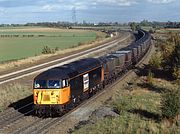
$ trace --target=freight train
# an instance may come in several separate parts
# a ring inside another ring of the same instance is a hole
[[[125,72],[133,67],[146,53],[151,45],[151,37],[149,33],[140,29],[137,34],[142,36],[136,41],[132,43],[128,46],[98,58],[89,58],[83,59],[50,69],[41,73],[34,78],[33,89],[34,108],[37,115],[48,115],[57,114],[59,115],[70,109],[71,109],[77,105],[82,101],[94,95],[98,91],[103,89],[107,85],[111,83],[115,80]]]

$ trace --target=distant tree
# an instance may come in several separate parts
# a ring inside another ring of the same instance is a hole
[[[143,26],[152,26],[152,23],[147,20],[144,20],[140,22],[140,25]]]
[[[152,34],[156,32],[155,31],[154,29],[150,29],[149,32],[150,33]]]
[[[141,26],[140,25],[136,25],[136,30],[142,29],[141,28]]]
[[[133,23],[130,23],[131,30],[134,32],[136,30],[136,26],[137,26],[135,22],[131,22]]]

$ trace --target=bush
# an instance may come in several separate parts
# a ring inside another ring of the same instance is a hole
[[[56,52],[55,49],[51,49],[51,54],[54,54]]]
[[[105,38],[109,38],[111,36],[107,34],[105,37]]]
[[[100,39],[101,37],[102,36],[96,35],[96,40]]]
[[[153,80],[154,74],[150,71],[149,70],[147,77],[147,83],[151,85],[153,84]]]
[[[175,89],[177,90],[173,90],[166,93],[162,94],[161,106],[161,110],[163,118],[172,119],[173,119],[178,115],[180,114],[180,89]]]
[[[163,62],[162,66],[172,72],[172,73],[178,69],[179,66],[180,68],[180,38],[177,36],[173,36],[173,35],[169,37],[169,39],[165,42],[167,42],[166,45],[165,44],[162,48],[164,49],[161,49],[162,51]],[[174,75],[173,73],[172,75]]]
[[[174,67],[173,72],[173,76],[175,79],[180,80],[180,67]]]
[[[155,53],[151,58],[149,62],[149,64],[151,67],[151,68],[155,69],[159,69],[161,67],[162,59],[160,54],[159,53]]]
[[[130,110],[132,107],[131,103],[132,105],[132,97],[130,96],[118,96],[118,97],[113,103],[114,110],[118,113],[121,114],[128,110]]]
[[[85,44],[81,42],[80,42],[79,41],[78,46],[81,46]]]
[[[59,47],[55,47],[55,51],[59,51]]]
[[[53,54],[58,51],[59,51],[59,47],[55,47],[54,49],[52,48],[53,49],[49,48],[51,47],[45,46],[44,47],[42,50],[42,54]]]
[[[53,52],[50,47],[46,46],[44,46],[44,48],[42,50],[42,54],[52,54]]]
[[[44,47],[42,50],[42,54],[54,54],[56,50],[56,47],[55,50],[50,48],[51,47],[45,46]]]

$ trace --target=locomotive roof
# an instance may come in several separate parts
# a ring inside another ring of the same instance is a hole
[[[71,70],[76,70],[78,73],[79,74],[86,72],[95,68],[101,66],[101,61],[99,59],[93,58],[85,58],[87,59],[83,59],[76,61],[72,62],[69,64],[64,65],[64,66],[68,66],[66,67],[73,69]]]
[[[34,78],[37,79],[45,80],[48,79],[64,79],[71,78],[88,71],[100,66],[101,66],[101,61],[99,59],[91,58],[86,58],[88,59],[83,59],[69,63],[70,64],[65,64],[65,65],[53,68],[43,72]]]

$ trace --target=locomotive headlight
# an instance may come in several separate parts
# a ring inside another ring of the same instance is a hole
[[[52,90],[51,95],[54,95],[54,91],[53,92]]]

